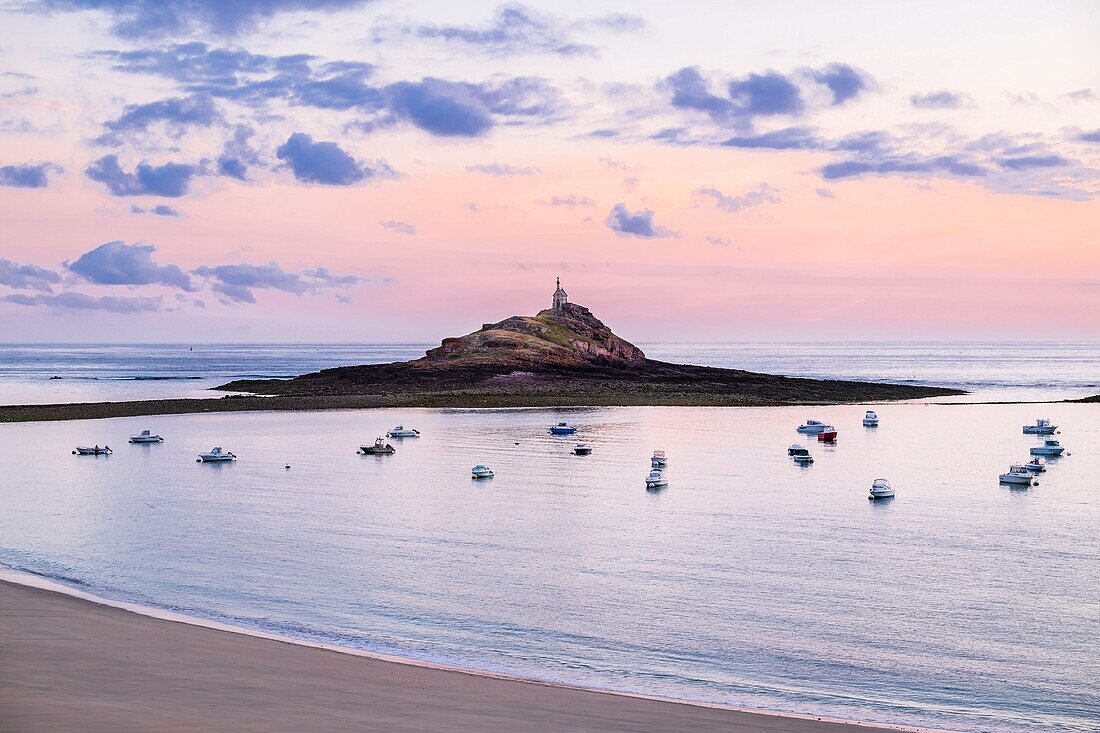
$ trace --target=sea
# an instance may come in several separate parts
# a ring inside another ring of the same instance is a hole
[[[1100,393],[1097,344],[646,344],[651,357],[803,376],[929,383],[968,389],[966,398],[869,405],[751,408],[605,408],[222,413],[0,425],[0,563],[98,596],[303,640],[477,670],[608,690],[774,711],[972,732],[1099,731],[1100,713],[1100,405],[1043,402]],[[0,402],[15,403],[190,396],[242,375],[283,377],[323,367],[416,357],[427,345],[134,346],[0,346]],[[1043,442],[1020,428],[1039,417],[1052,418],[1065,449],[1030,488],[1008,488],[996,477]],[[418,428],[422,437],[394,441],[393,456],[362,456],[355,450],[398,424]],[[667,452],[669,486],[654,492],[643,485],[654,449]],[[794,429],[811,417],[837,426],[838,442],[826,446]],[[239,456],[232,464],[198,464],[196,456],[217,444]],[[866,490],[879,476],[890,479],[896,498],[870,502]],[[816,461],[802,468],[786,457],[790,443],[806,444]],[[162,445],[128,445],[127,436],[145,428],[165,436]],[[75,457],[73,446],[96,443],[114,448],[110,456]],[[551,437],[547,427],[563,419],[579,427],[576,437]],[[494,468],[495,478],[474,482],[469,467],[480,462]],[[881,425],[863,428],[864,410],[876,409]],[[571,454],[578,439],[592,446],[591,456]]]

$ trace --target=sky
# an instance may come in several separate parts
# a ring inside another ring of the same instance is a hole
[[[565,2],[516,4],[382,0],[0,0],[0,341],[331,341],[428,342],[549,306],[555,279],[621,335],[633,341],[1100,339],[1100,5],[1092,0],[970,2]]]

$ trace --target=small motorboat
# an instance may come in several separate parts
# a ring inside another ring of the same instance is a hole
[[[1013,464],[1010,468],[1008,473],[1002,474],[999,477],[1000,483],[1005,484],[1031,486],[1035,481],[1034,475],[1025,465]]]
[[[824,431],[829,425],[816,420],[808,420],[797,428],[797,432],[815,435]]]
[[[895,493],[887,479],[879,478],[874,480],[869,492],[869,499],[875,500],[880,499],[893,498]]]
[[[582,443],[577,443],[573,450],[573,454],[580,456],[584,456],[589,455],[592,451],[592,447]]]
[[[570,435],[576,433],[577,429],[566,422],[562,422],[550,427],[549,432],[554,435]]]
[[[1051,435],[1055,433],[1057,429],[1057,425],[1052,425],[1050,419],[1039,418],[1034,425],[1027,425],[1023,426],[1023,434],[1047,435]]]
[[[827,425],[823,431],[817,434],[818,441],[832,443],[836,442],[838,431],[831,425]]]
[[[807,465],[812,464],[814,460],[807,449],[800,445],[794,444],[788,450],[788,454],[796,464]]]
[[[1031,456],[1061,456],[1065,449],[1057,439],[1051,439],[1049,438],[1044,440],[1044,445],[1031,448],[1029,452]]]
[[[360,452],[364,455],[388,455],[396,452],[394,447],[390,444],[385,442],[385,438],[378,437],[372,446],[360,446]]]
[[[71,452],[75,455],[108,455],[114,452],[107,446],[100,447],[97,445],[93,447],[78,446]]]
[[[645,479],[645,484],[647,489],[653,489],[667,486],[668,481],[666,477],[664,476],[663,471],[658,468],[653,468],[648,474]]]
[[[1047,471],[1046,465],[1040,458],[1036,457],[1024,465],[1031,473],[1041,473]]]
[[[482,464],[478,464],[471,469],[471,475],[472,479],[479,479],[492,478],[495,474],[490,468]]]
[[[808,450],[800,444],[792,444],[788,449],[788,456],[792,456],[801,454],[802,455],[808,454]]]
[[[871,410],[867,410],[863,419],[863,426],[868,427],[878,427],[879,423],[879,419],[875,411]]]
[[[236,456],[232,452],[224,451],[222,447],[214,447],[211,451],[199,454],[198,462],[228,462],[236,460]]]
[[[163,438],[157,434],[152,434],[150,430],[142,430],[139,434],[130,436],[129,443],[136,444],[163,443]]]
[[[664,450],[655,450],[651,458],[651,467],[658,469],[662,469],[667,467],[667,458]]]
[[[387,438],[415,438],[420,436],[420,432],[418,430],[410,428],[405,428],[402,424],[385,433]]]

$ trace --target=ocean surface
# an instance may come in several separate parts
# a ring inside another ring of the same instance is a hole
[[[650,358],[792,376],[929,384],[954,387],[973,393],[963,400],[1056,399],[1100,394],[1100,342],[993,343],[973,342],[791,342],[706,344],[682,343],[640,344]],[[237,378],[286,378],[328,367],[396,361],[419,357],[434,344],[155,344],[133,345],[83,344],[0,344],[0,404],[29,404],[223,396],[211,388]]]
[[[881,427],[862,428],[863,406],[808,408],[613,408],[558,410],[427,410],[222,414],[0,425],[0,562],[97,594],[307,640],[550,681],[748,707],[970,731],[1097,731],[1100,721],[1100,405],[910,404],[877,405]],[[1040,415],[1056,420],[1068,451],[1029,490],[1001,487],[996,477],[1040,441],[1020,429]],[[421,439],[399,441],[394,456],[362,457],[355,449],[400,422],[421,429]],[[821,446],[794,431],[807,417],[833,422],[841,432],[836,446]],[[657,493],[642,486],[653,448],[668,451],[670,485]],[[595,450],[585,458],[569,454],[575,439],[550,437],[546,426],[565,418]],[[215,444],[237,453],[239,461],[225,465],[195,463],[196,454]],[[898,496],[886,502],[868,502],[867,487],[878,476],[890,477]],[[802,469],[787,459],[786,447],[807,442],[817,462]],[[163,445],[128,446],[126,437],[145,427],[163,434]],[[74,457],[72,446],[99,443],[116,449],[107,457]],[[481,461],[496,469],[495,479],[472,482],[468,469]]]

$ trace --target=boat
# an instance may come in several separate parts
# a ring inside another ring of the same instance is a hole
[[[807,465],[813,463],[814,460],[807,449],[801,445],[795,444],[788,449],[788,454],[794,462],[803,465]]]
[[[133,444],[162,443],[163,439],[160,435],[152,434],[150,430],[143,430],[138,435],[130,435],[129,442]]]
[[[655,450],[651,458],[651,466],[656,469],[667,467],[667,458],[664,450]]]
[[[823,432],[828,427],[826,424],[816,420],[807,420],[804,424],[800,425],[797,429],[798,432],[806,434],[817,434]]]
[[[97,445],[93,447],[78,446],[71,452],[75,455],[108,455],[114,452],[107,446],[101,447]]]
[[[582,456],[589,455],[592,451],[592,447],[585,444],[579,443],[574,446],[573,452],[575,455]]]
[[[1061,456],[1065,450],[1057,439],[1048,439],[1044,440],[1044,445],[1031,448],[1029,452],[1031,456],[1039,456],[1043,455],[1052,456]]]
[[[387,438],[415,438],[420,436],[420,432],[418,430],[410,428],[405,428],[402,424],[385,433]]]
[[[797,464],[802,465],[808,465],[813,463],[814,461],[813,457],[807,453],[808,454],[802,455],[796,455],[792,457],[793,461]]]
[[[390,444],[385,442],[385,438],[378,437],[372,446],[360,446],[360,452],[364,455],[388,455],[396,452],[394,447]]]
[[[788,449],[788,456],[801,455],[807,455],[808,451],[805,447],[800,444],[795,443],[791,445]]]
[[[1023,466],[1033,473],[1041,473],[1046,471],[1046,464],[1041,461],[1037,456]]]
[[[867,410],[863,419],[863,426],[868,427],[877,427],[879,424],[879,419],[875,411],[871,410]]]
[[[577,429],[566,422],[561,422],[556,425],[550,427],[550,433],[556,435],[570,435],[576,433]]]
[[[492,478],[495,474],[490,468],[482,464],[478,464],[471,469],[471,475],[473,479],[477,479]]]
[[[830,442],[828,443],[836,442],[838,431],[831,425],[827,425],[825,429],[817,435],[818,441],[823,442]]]
[[[668,482],[661,469],[657,468],[653,468],[648,474],[645,479],[645,484],[647,489],[666,487]]]
[[[869,492],[869,499],[875,500],[878,499],[893,498],[895,493],[887,479],[881,478],[876,478],[873,482]]]
[[[1050,435],[1055,433],[1057,429],[1057,425],[1052,425],[1049,419],[1039,418],[1034,425],[1023,425],[1023,434]]]
[[[224,451],[222,447],[214,447],[208,452],[199,454],[198,462],[227,462],[236,460],[236,456],[232,452]]]
[[[1006,484],[1031,486],[1035,481],[1034,475],[1025,465],[1013,464],[1010,468],[1008,473],[1002,474],[999,477],[1000,483]]]

